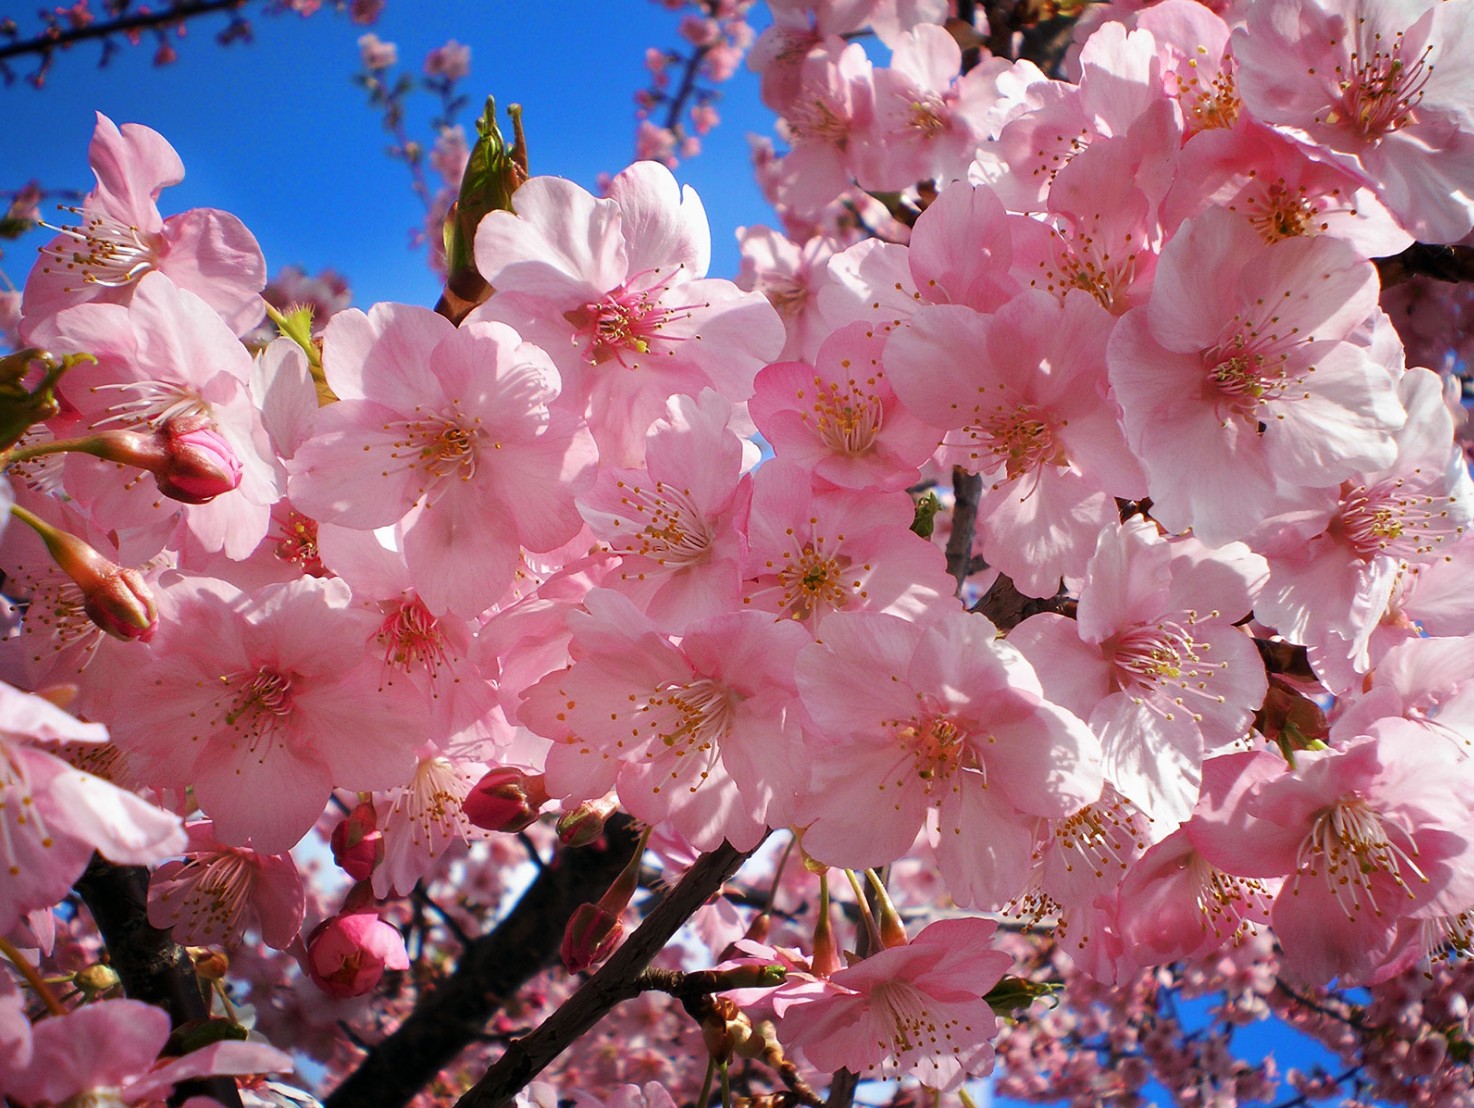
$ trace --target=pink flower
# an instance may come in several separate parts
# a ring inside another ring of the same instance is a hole
[[[832,333],[823,343],[813,365],[801,362],[774,363],[759,373],[749,408],[752,418],[777,455],[805,469],[827,483],[844,488],[890,490],[907,488],[918,480],[919,466],[932,456],[941,433],[912,416],[898,401],[880,357],[887,335],[860,321]]]
[[[666,821],[700,849],[713,849],[724,837],[741,850],[757,845],[765,826],[787,823],[808,782],[792,677],[795,655],[810,639],[801,627],[754,612],[731,613],[691,623],[677,644],[664,635],[623,596],[598,589],[585,598],[586,613],[571,618],[573,666],[551,674],[526,693],[520,716],[525,725],[556,743],[547,758],[547,788],[552,794],[591,800],[616,784],[623,807],[650,824]]]
[[[1127,441],[1145,466],[1154,516],[1173,532],[1192,528],[1210,546],[1245,537],[1268,515],[1299,509],[1319,498],[1310,491],[1389,464],[1397,453],[1393,435],[1406,419],[1388,370],[1352,337],[1376,310],[1375,268],[1343,241],[1325,236],[1289,238],[1268,246],[1244,220],[1216,208],[1185,224],[1163,250],[1150,303],[1125,315],[1112,333],[1108,349],[1111,383],[1122,408]]]
[[[637,466],[643,455],[645,431],[662,412],[671,393],[697,394],[709,386],[733,404],[747,400],[755,372],[781,350],[784,341],[781,320],[760,294],[742,292],[728,281],[705,278],[710,258],[710,232],[701,202],[689,187],[682,189],[667,169],[653,162],[638,162],[611,181],[608,199],[598,200],[568,180],[535,177],[516,190],[515,212],[492,212],[482,221],[476,236],[476,264],[497,293],[468,318],[504,321],[551,353],[565,382],[560,406],[588,420],[606,463]]]
[[[469,73],[471,53],[471,48],[458,42],[454,39],[449,39],[444,44],[431,50],[427,55],[424,62],[424,70],[427,76],[443,78],[448,81],[455,81],[465,77]]]
[[[262,855],[250,849],[226,846],[214,839],[212,823],[200,820],[187,826],[190,841],[182,859],[163,863],[150,878],[148,912],[152,926],[173,929],[174,940],[180,944],[238,946],[247,928],[256,930],[267,945],[283,951],[299,933],[306,908],[303,884],[290,854]]]
[[[959,904],[1002,904],[1020,891],[1031,864],[1037,818],[1064,818],[1099,797],[1103,782],[1098,741],[1080,719],[1043,698],[1033,667],[1013,648],[996,640],[996,628],[983,616],[954,611],[922,624],[879,613],[839,613],[824,621],[821,640],[801,650],[795,667],[799,691],[815,730],[813,787],[798,816],[810,822],[803,834],[804,851],[826,864],[854,867],[884,865],[904,855],[936,812],[938,865],[950,893]]]
[[[736,610],[739,600],[739,563],[743,542],[740,523],[747,507],[750,486],[741,476],[756,460],[756,449],[729,426],[734,412],[732,405],[708,388],[696,399],[678,394],[670,398],[665,416],[650,426],[643,469],[600,466],[593,487],[578,498],[579,509],[591,531],[607,549],[619,556],[617,571],[608,580],[662,627],[675,633],[691,621]]]
[[[114,740],[135,755],[142,778],[171,789],[192,786],[220,841],[270,855],[287,851],[314,825],[335,786],[356,790],[390,787],[406,779],[413,767],[413,751],[426,724],[407,699],[378,688],[363,645],[373,632],[374,616],[352,609],[345,583],[306,578],[245,594],[218,580],[176,578],[160,595],[164,621],[147,657],[137,658],[133,673],[123,676],[112,720]]]
[[[155,203],[161,189],[183,180],[184,168],[172,146],[160,134],[140,124],[126,124],[120,129],[100,112],[88,157],[98,183],[75,212],[79,222],[57,228],[63,234],[45,247],[25,286],[23,334],[34,343],[59,311],[82,302],[128,303],[139,278],[150,271],[161,271],[181,287],[204,299],[223,319],[234,335],[248,332],[264,315],[260,295],[266,280],[265,261],[253,236],[234,215],[212,209],[196,209],[163,220]]]
[[[907,944],[884,949],[814,985],[783,1008],[781,1030],[785,1043],[800,1050],[814,1067],[832,1073],[844,1068],[883,1080],[910,1073],[928,1087],[947,1092],[960,1086],[965,1078],[990,1073],[995,1059],[991,1040],[997,1033],[997,1020],[984,997],[1013,963],[1008,954],[987,948],[998,924],[975,917],[933,922]]]
[[[1243,877],[1286,876],[1271,917],[1288,966],[1300,977],[1320,985],[1339,975],[1350,983],[1363,982],[1392,951],[1399,919],[1458,914],[1474,902],[1474,871],[1469,854],[1474,843],[1474,786],[1469,763],[1447,743],[1429,742],[1423,729],[1406,720],[1386,719],[1342,749],[1296,753],[1295,770],[1272,775],[1254,766],[1209,809],[1199,811],[1187,830],[1195,846],[1214,866]]]
[[[1144,490],[1139,468],[1127,448],[1106,390],[1106,345],[1113,317],[1088,297],[1071,295],[1062,303],[1042,291],[1027,291],[988,316],[957,304],[922,307],[910,325],[896,330],[885,346],[885,361],[900,398],[919,419],[951,430],[944,440],[944,459],[986,476],[987,485],[978,516],[984,555],[1030,596],[1053,596],[1062,577],[1082,574],[1097,532],[1118,517],[1115,496],[1134,497]]]
[[[941,549],[910,531],[914,510],[910,497],[900,490],[883,493],[845,489],[812,490],[809,476],[800,467],[775,457],[754,474],[743,574],[743,604],[816,628],[837,611],[885,611],[914,618],[951,608],[955,583],[947,574]]]
[[[1151,522],[1139,519],[1103,529],[1087,569],[1076,621],[1046,612],[1022,622],[1008,638],[1035,666],[1047,696],[1087,719],[1102,742],[1106,775],[1113,785],[1154,820],[1154,838],[1160,838],[1187,819],[1197,801],[1204,755],[1238,742],[1246,735],[1267,689],[1264,667],[1250,638],[1233,625],[1249,613],[1267,574],[1263,559],[1236,543],[1211,551],[1191,537],[1168,542]]]
[[[1414,238],[1440,243],[1457,241],[1474,226],[1474,102],[1470,96],[1474,75],[1467,45],[1474,30],[1469,7],[1422,0],[1396,4],[1359,0],[1269,0],[1245,8],[1245,22],[1231,36],[1241,94],[1248,111],[1326,157],[1350,167],[1376,190]]]
[[[386,970],[405,970],[409,968],[409,959],[401,933],[370,910],[336,915],[318,925],[307,938],[305,968],[315,984],[330,996],[341,999],[361,996],[377,986]]]
[[[1390,466],[1357,475],[1322,493],[1321,504],[1307,510],[1266,521],[1255,544],[1269,557],[1270,577],[1255,615],[1290,641],[1310,646],[1318,674],[1330,689],[1352,688],[1375,663],[1370,650],[1372,636],[1384,619],[1399,577],[1412,567],[1432,566],[1442,562],[1474,520],[1474,487],[1445,406],[1440,379],[1428,369],[1410,369],[1398,383],[1398,394],[1409,416],[1394,436],[1398,455]]]
[[[373,871],[372,886],[376,896],[408,895],[417,881],[433,873],[436,866],[444,864],[451,849],[489,836],[487,832],[470,821],[462,806],[483,767],[465,760],[431,755],[419,759],[407,784],[393,790],[379,801],[385,813],[382,819],[383,858]]]
[[[7,933],[24,914],[60,902],[97,850],[114,862],[126,865],[150,864],[179,853],[186,844],[180,820],[107,781],[74,768],[47,751],[46,746],[62,742],[97,744],[106,740],[100,724],[80,722],[41,698],[0,683],[0,874],[0,934]]]
[[[29,1066],[17,1074],[7,1074],[5,1093],[23,1108],[44,1108],[51,1105],[103,1103],[125,1105],[147,1105],[161,1103],[178,1083],[206,1076],[292,1071],[294,1064],[291,1056],[262,1043],[231,1041],[216,1042],[177,1058],[158,1060],[171,1031],[169,1016],[161,1009],[132,999],[100,1000],[36,1023],[32,1030],[33,1054]]]
[[[433,311],[381,303],[367,315],[351,310],[334,317],[325,339],[323,360],[328,381],[340,400],[319,412],[314,436],[298,448],[290,464],[289,492],[296,507],[321,522],[370,531],[405,519],[401,541],[414,587],[431,612],[475,617],[498,600],[513,580],[521,546],[547,552],[572,538],[582,525],[572,500],[577,480],[593,460],[593,444],[572,419],[551,416],[549,406],[559,393],[560,377],[545,353],[504,325],[468,323],[458,329]]]

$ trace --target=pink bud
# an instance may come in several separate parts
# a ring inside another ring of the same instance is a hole
[[[585,902],[576,909],[567,926],[561,947],[561,957],[569,973],[578,973],[602,962],[612,953],[622,937],[623,927],[618,915],[599,905]]]
[[[603,833],[605,823],[617,808],[617,803],[609,797],[596,800],[584,801],[573,809],[564,813],[557,822],[556,828],[560,844],[569,847],[582,847],[590,844],[599,838]]]
[[[25,509],[15,506],[10,511],[39,533],[56,565],[81,589],[85,614],[103,631],[125,641],[149,641],[157,626],[157,612],[151,591],[139,572],[116,565],[80,537],[52,526]]]
[[[123,641],[149,641],[157,628],[158,617],[151,591],[138,571],[115,566],[112,573],[103,577],[89,589],[84,585],[84,611],[92,622],[108,634]]]
[[[378,830],[374,805],[369,801],[360,804],[335,827],[330,838],[330,844],[335,862],[355,881],[367,880],[384,855],[384,843],[382,833]]]
[[[153,472],[161,492],[173,499],[187,504],[202,504],[239,487],[243,466],[234,451],[216,427],[207,421],[177,419],[168,421],[159,431],[164,445],[164,464]]]
[[[326,993],[340,999],[363,995],[376,987],[386,969],[403,970],[409,968],[409,960],[401,933],[371,912],[357,912],[332,917],[316,927],[307,939],[306,968],[312,980]]]
[[[543,786],[544,778],[540,775],[532,775],[511,767],[498,767],[491,770],[469,791],[463,803],[464,813],[472,824],[483,829],[512,833],[520,832],[535,821],[542,806],[549,798]]]

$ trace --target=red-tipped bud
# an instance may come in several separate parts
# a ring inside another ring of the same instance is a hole
[[[166,422],[158,432],[164,447],[164,464],[153,472],[158,488],[168,497],[187,504],[203,504],[238,487],[242,477],[242,465],[235,452],[217,428],[209,421],[176,419]]]
[[[556,828],[560,843],[567,847],[579,847],[588,845],[596,840],[603,834],[605,823],[617,808],[617,803],[611,798],[605,798],[583,802],[573,809],[566,812],[559,818]]]
[[[157,611],[151,591],[140,573],[132,569],[114,566],[113,571],[90,589],[84,586],[84,611],[95,624],[108,634],[125,641],[149,641],[157,628]]]
[[[537,819],[541,808],[550,799],[544,787],[544,778],[509,767],[499,767],[491,770],[469,791],[463,803],[464,814],[473,825],[487,830],[514,833],[520,832]]]
[[[409,960],[401,934],[371,911],[333,916],[315,928],[306,941],[305,967],[314,983],[330,995],[339,998],[360,996],[376,987],[386,969],[403,970],[409,968]]]
[[[157,611],[151,591],[138,571],[118,566],[76,535],[60,530],[19,506],[12,506],[11,513],[33,528],[42,539],[55,563],[82,591],[84,612],[103,631],[125,641],[150,640],[157,626]]]
[[[233,449],[214,424],[206,416],[177,417],[150,432],[119,430],[104,431],[74,443],[74,448],[104,459],[151,472],[161,492],[172,499],[189,504],[202,504],[238,487],[242,476],[242,466]]]
[[[583,972],[607,959],[622,938],[623,928],[619,916],[600,905],[585,902],[576,909],[567,926],[561,947],[562,960],[569,973]]]
[[[384,857],[384,843],[382,834],[377,827],[375,808],[371,801],[360,804],[335,827],[330,838],[330,844],[335,862],[355,881],[365,881]]]

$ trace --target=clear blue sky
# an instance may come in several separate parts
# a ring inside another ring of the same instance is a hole
[[[194,23],[173,66],[154,68],[150,43],[122,51],[100,70],[98,45],[84,43],[57,60],[45,90],[38,92],[20,81],[0,91],[4,119],[0,187],[14,188],[33,178],[50,187],[92,187],[86,156],[95,111],[153,127],[173,143],[185,163],[187,179],[160,198],[165,215],[196,206],[222,207],[240,216],[260,240],[271,270],[292,262],[313,270],[329,265],[348,275],[360,306],[382,298],[432,304],[439,292],[420,254],[408,250],[408,233],[421,219],[406,169],[382,154],[389,138],[350,77],[358,68],[357,36],[369,29],[399,46],[401,68],[418,75],[425,52],[452,37],[472,47],[472,71],[463,86],[473,101],[462,119],[469,133],[483,95],[524,105],[533,172],[566,176],[594,191],[599,172],[617,172],[633,157],[635,127],[633,93],[649,81],[643,62],[647,46],[679,46],[676,16],[648,0],[619,0],[606,4],[552,4],[541,0],[389,0],[382,20],[367,29],[325,12],[306,20],[293,16],[255,19],[256,42],[221,49],[212,42],[223,18]],[[739,225],[774,221],[751,178],[746,134],[771,130],[772,117],[758,101],[756,77],[744,70],[723,87],[722,125],[707,138],[705,152],[677,168],[677,177],[700,193],[713,225],[713,275],[734,276],[738,257],[732,233]],[[2,244],[4,273],[19,286],[29,271],[40,239]],[[428,140],[434,99],[425,93],[411,101],[411,134]],[[598,16],[596,21],[576,21],[582,11]]]

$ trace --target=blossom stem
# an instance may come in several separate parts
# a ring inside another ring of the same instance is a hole
[[[41,999],[51,1015],[62,1016],[67,1014],[67,1010],[38,971],[10,941],[0,935],[0,951],[12,964]]]

